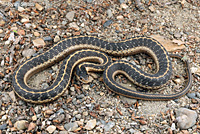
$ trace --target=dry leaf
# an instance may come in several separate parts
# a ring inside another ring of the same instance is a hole
[[[186,48],[184,47],[186,46],[182,45],[174,44],[173,41],[165,39],[164,38],[163,36],[157,35],[152,35],[151,37],[155,39],[163,45],[168,52],[172,52],[178,50]]]
[[[176,39],[172,40],[172,42],[179,45],[180,47],[180,45],[184,45],[185,43],[185,42],[178,40],[174,40]]]

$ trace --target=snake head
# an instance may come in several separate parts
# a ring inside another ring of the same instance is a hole
[[[89,78],[88,80],[89,76],[88,73],[85,67],[79,65],[75,67],[75,74],[78,80],[79,80],[84,83],[88,83],[89,81],[88,82]]]

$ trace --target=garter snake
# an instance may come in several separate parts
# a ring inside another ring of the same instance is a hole
[[[136,37],[125,40],[118,42],[108,42],[104,40],[97,37],[91,36],[76,36],[67,38],[57,43],[47,51],[24,61],[14,72],[12,85],[16,94],[22,99],[28,102],[35,103],[42,103],[49,102],[56,99],[64,93],[67,89],[70,84],[72,73],[75,67],[79,64],[83,62],[92,61],[100,63],[99,65],[94,65],[94,67],[90,67],[91,71],[104,71],[103,76],[104,82],[107,87],[111,90],[121,95],[139,99],[150,100],[166,100],[175,99],[184,95],[188,91],[190,87],[192,82],[191,77],[191,73],[189,68],[189,64],[185,61],[187,68],[188,82],[185,88],[180,92],[175,94],[169,95],[147,94],[127,89],[121,86],[114,81],[114,76],[119,73],[125,74],[126,76],[136,84],[140,86],[148,89],[152,89],[159,88],[169,80],[172,73],[172,67],[170,57],[164,47],[157,41],[149,37]],[[27,81],[31,76],[38,72],[62,60],[63,61],[56,78],[51,86],[45,89],[41,89],[37,90],[32,88],[28,86]],[[135,66],[127,62],[122,60],[115,62],[111,62],[107,54],[115,56],[126,56],[135,54],[142,52],[149,54],[152,57],[156,64],[157,72],[154,74],[149,74],[144,72]]]

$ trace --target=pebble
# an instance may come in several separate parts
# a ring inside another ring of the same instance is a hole
[[[1,121],[6,121],[8,117],[8,115],[3,115],[1,119]]]
[[[198,92],[196,92],[196,96],[200,99],[200,93]]]
[[[39,38],[34,40],[33,41],[34,46],[38,47],[42,47],[45,46],[45,43],[43,39]]]
[[[125,2],[125,0],[118,0],[120,3],[121,4]]]
[[[103,27],[107,27],[113,23],[113,21],[111,20],[106,21],[103,25]]]
[[[149,6],[149,10],[152,12],[156,11],[155,10],[155,8],[152,4],[152,6]]]
[[[60,41],[60,38],[57,34],[54,39],[54,42],[56,42]]]
[[[77,24],[75,23],[77,22],[71,22],[73,23],[69,23],[69,28],[71,28],[77,31],[79,30],[79,28]]]
[[[120,96],[120,99],[124,102],[130,104],[135,104],[137,101],[137,99],[129,98],[124,96]]]
[[[72,122],[69,123],[64,125],[64,128],[68,131],[73,131],[77,129],[78,128],[78,124],[75,122],[72,123]]]
[[[9,95],[13,102],[16,102],[16,97],[14,91],[10,91],[12,92],[9,92]]]
[[[196,99],[196,93],[194,92],[190,93],[185,94],[187,95],[187,97],[194,99]]]
[[[28,18],[22,18],[21,21],[22,23],[26,23],[30,21],[29,20]]]
[[[129,7],[124,3],[123,3],[119,6],[123,9],[127,9]]]
[[[3,26],[6,22],[3,20],[0,21],[0,26]]]
[[[22,55],[25,57],[29,57],[34,56],[32,55],[36,52],[35,51],[34,49],[26,49],[22,51]]]
[[[28,127],[28,131],[34,130],[36,128],[36,124],[32,122],[31,122]]]
[[[4,30],[0,29],[0,34],[4,32],[2,31]]]
[[[71,11],[66,14],[66,18],[70,21],[73,21],[75,13],[75,11]]]
[[[111,9],[109,9],[108,8],[107,13],[108,18],[111,18],[113,15]]]
[[[174,37],[177,38],[181,38],[181,34],[179,33],[174,33]]]
[[[14,125],[14,127],[18,130],[23,130],[27,128],[28,128],[28,121],[24,120],[19,120],[21,121],[17,121]]]
[[[194,125],[195,125],[197,117],[198,116],[196,112],[192,110],[185,108],[181,108],[177,110],[176,111],[176,116],[177,116],[176,118],[177,122],[177,126],[181,129],[187,129],[193,126]]]
[[[45,42],[46,41],[52,41],[53,39],[49,36],[43,38]]]
[[[64,114],[65,113],[64,109],[60,108],[57,112],[59,114]]]
[[[181,84],[182,83],[181,79],[176,79],[173,81],[177,84]]]
[[[174,130],[172,131],[176,130],[176,126],[175,123],[172,123],[171,128],[171,130]]]
[[[0,125],[0,130],[5,130],[7,128],[7,124],[4,124]]]
[[[120,16],[117,16],[117,19],[122,21],[124,18],[121,14]]]
[[[90,120],[86,123],[85,128],[85,129],[90,130],[92,130],[96,125],[96,119],[92,119],[94,120]]]
[[[53,133],[56,129],[56,126],[52,125],[48,126],[46,129],[49,133]]]
[[[14,4],[14,6],[17,10],[18,8],[21,4],[20,1],[16,1]]]
[[[32,33],[35,35],[33,36],[39,37],[41,35],[39,34],[41,33],[37,32]]]
[[[35,5],[36,9],[38,9],[40,11],[44,9],[44,7],[37,3]]]
[[[88,90],[90,86],[91,85],[85,84],[83,85],[83,89]]]
[[[106,132],[111,130],[111,127],[112,129],[115,125],[115,122],[109,121],[104,127],[104,129]]]
[[[69,134],[68,131],[60,131],[59,134]]]
[[[77,114],[75,117],[78,119],[80,119],[81,118],[81,114]]]
[[[35,115],[33,116],[32,117],[32,121],[36,121],[37,120],[37,116]]]
[[[23,7],[19,6],[18,7],[18,11],[21,12],[25,11],[25,9]]]

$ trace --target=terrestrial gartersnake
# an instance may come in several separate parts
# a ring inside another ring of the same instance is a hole
[[[182,96],[188,91],[190,87],[192,82],[191,77],[191,73],[189,68],[189,64],[185,61],[187,68],[188,82],[185,88],[181,92],[174,94],[170,95],[148,94],[143,93],[136,91],[123,87],[116,83],[114,79],[116,74],[121,73],[125,75],[136,84],[140,86],[148,89],[152,89],[159,88],[169,80],[172,73],[172,68],[170,58],[167,52],[163,46],[157,41],[149,37],[137,37],[125,40],[117,43],[113,42],[108,42],[104,40],[97,37],[89,36],[79,36],[75,37],[70,37],[63,40],[59,42],[52,47],[44,53],[38,55],[29,59],[24,62],[18,67],[14,73],[13,78],[12,84],[15,92],[19,97],[26,101],[34,103],[42,103],[51,101],[56,99],[63,94],[66,90],[70,83],[74,68],[79,64],[88,61],[97,62],[101,64],[87,65],[89,69],[88,71],[104,71],[103,79],[106,86],[111,90],[121,95],[127,96],[133,98],[148,100],[167,100],[174,99],[178,98]],[[49,87],[45,89],[41,89],[37,90],[32,88],[28,86],[27,81],[31,76],[40,71],[52,65],[61,60],[63,61],[56,78],[53,84]],[[138,68],[134,65],[126,61],[121,60],[116,62],[110,62],[109,57],[105,53],[116,56],[126,56],[135,54],[142,52],[149,54],[152,57],[156,64],[157,68],[157,72],[154,74],[149,74],[144,72]]]

